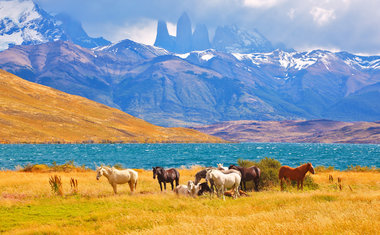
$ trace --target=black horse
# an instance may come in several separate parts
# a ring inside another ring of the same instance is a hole
[[[179,179],[180,175],[178,171],[176,169],[172,168],[165,170],[164,168],[160,167],[152,167],[153,171],[153,178],[154,180],[157,174],[157,178],[160,185],[161,190],[162,192],[162,183],[164,184],[164,188],[166,191],[166,183],[171,183],[172,191],[174,188],[173,182],[175,181],[177,187],[179,184]]]
[[[260,169],[258,167],[254,166],[247,168],[234,165],[230,165],[229,168],[229,169],[233,169],[237,170],[241,172],[241,186],[242,190],[247,190],[246,186],[246,182],[251,180],[254,182],[255,186],[255,191],[259,191],[258,189],[261,173]],[[243,187],[244,184],[244,189]]]
[[[207,170],[211,169],[215,169],[217,168],[213,168],[209,167],[211,168],[207,168],[200,171],[196,173],[195,178],[195,182],[194,182],[196,186],[199,183],[202,178],[206,179],[206,173],[207,175]],[[210,185],[209,189],[210,187],[212,194],[214,191],[214,184],[212,179],[208,180],[210,181]],[[207,184],[207,180],[206,180],[206,184]]]
[[[207,183],[208,182],[204,182],[200,184],[199,183],[199,187],[198,196],[200,196],[207,192],[212,193],[212,192],[210,188]]]

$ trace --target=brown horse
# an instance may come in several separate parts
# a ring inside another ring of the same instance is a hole
[[[152,167],[153,171],[153,178],[154,180],[157,174],[158,183],[159,181],[161,192],[162,190],[162,182],[164,186],[165,191],[166,189],[166,183],[171,183],[172,191],[174,188],[173,182],[175,181],[177,187],[179,184],[179,177],[180,177],[179,173],[176,169],[172,168],[165,170],[164,168],[160,167]]]
[[[314,169],[311,163],[307,163],[295,168],[294,168],[287,166],[282,166],[279,171],[279,178],[281,182],[281,191],[283,191],[283,180],[287,181],[287,179],[289,180],[289,184],[290,184],[290,180],[296,180],[297,182],[297,190],[299,190],[299,185],[301,182],[301,190],[303,190],[303,183],[305,176],[308,171],[312,173],[313,174],[315,173]]]
[[[241,179],[241,185],[240,185],[242,190],[247,190],[246,186],[246,182],[249,181],[253,181],[255,185],[255,191],[259,191],[259,189],[258,189],[261,173],[260,169],[259,168],[255,166],[249,167],[248,168],[234,165],[230,165],[229,168],[230,169],[234,169],[240,171],[241,173],[242,178]],[[244,185],[244,189],[243,187]]]

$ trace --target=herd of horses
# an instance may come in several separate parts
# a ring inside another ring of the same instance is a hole
[[[232,195],[235,198],[239,196],[241,190],[247,190],[246,182],[253,181],[255,191],[259,191],[259,185],[261,173],[260,169],[256,166],[248,167],[243,167],[234,165],[230,165],[228,168],[223,166],[222,164],[218,164],[218,167],[208,167],[196,173],[194,181],[190,180],[186,185],[179,185],[180,174],[176,168],[165,169],[161,167],[152,167],[153,173],[153,179],[157,178],[161,191],[166,190],[166,183],[171,183],[171,189],[178,195],[198,196],[208,192],[211,194],[216,193],[218,197],[224,197],[227,189],[231,189]],[[105,176],[113,188],[115,195],[117,192],[117,184],[123,184],[128,183],[132,192],[136,191],[138,177],[138,173],[131,169],[119,170],[113,167],[100,166],[96,169],[97,174],[96,178],[98,181],[101,176]],[[303,191],[303,182],[307,172],[314,174],[314,169],[311,163],[307,163],[295,168],[287,166],[282,166],[279,170],[279,178],[281,182],[281,190],[284,190],[283,183],[284,182],[290,183],[291,180],[297,181],[297,189],[301,188]],[[201,183],[201,179],[205,179],[205,182]]]

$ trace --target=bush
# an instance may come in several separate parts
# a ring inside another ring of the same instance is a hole
[[[281,166],[280,162],[274,159],[266,157],[257,162],[253,161],[239,159],[238,161],[238,165],[241,166],[245,167],[256,166],[260,169],[261,173],[259,188],[260,190],[276,186],[280,185],[279,184],[278,173]]]
[[[332,166],[324,167],[326,166],[317,166],[314,168],[316,172],[330,172],[335,170],[336,169]]]
[[[18,167],[18,171],[29,172],[60,172],[65,171],[63,172],[78,171],[85,171],[87,170],[85,166],[84,165],[80,166],[75,165],[73,161],[69,161],[61,165],[57,165],[56,162],[53,162],[52,165],[42,164],[34,164],[34,165],[29,163],[26,165],[22,167]]]
[[[55,194],[62,196],[63,196],[62,182],[61,177],[59,177],[56,175],[49,177],[49,183],[51,187],[51,191]]]
[[[259,188],[261,190],[270,188],[275,187],[280,185],[280,182],[278,177],[280,166],[281,168],[281,164],[279,161],[272,158],[265,157],[259,161],[257,161],[259,162],[240,159],[238,159],[238,165],[241,166],[245,167],[256,166],[260,169],[261,173]],[[313,179],[310,175],[306,175],[304,182],[304,188],[314,190],[320,187],[319,186],[319,185],[315,183]],[[295,185],[296,187],[296,182],[292,182],[293,187]],[[247,188],[249,184],[247,184]]]
[[[363,172],[376,171],[380,171],[380,169],[373,166],[374,167],[363,166],[365,167],[358,165],[354,166],[352,165],[347,167],[346,171]]]

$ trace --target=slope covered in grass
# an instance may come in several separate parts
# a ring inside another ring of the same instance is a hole
[[[93,142],[97,143],[106,142],[214,142],[221,142],[221,139],[204,134],[194,130],[183,128],[165,128],[154,125],[113,108],[94,102],[82,97],[72,95],[44,86],[34,83],[29,82],[7,72],[0,70],[0,143],[72,143]]]

